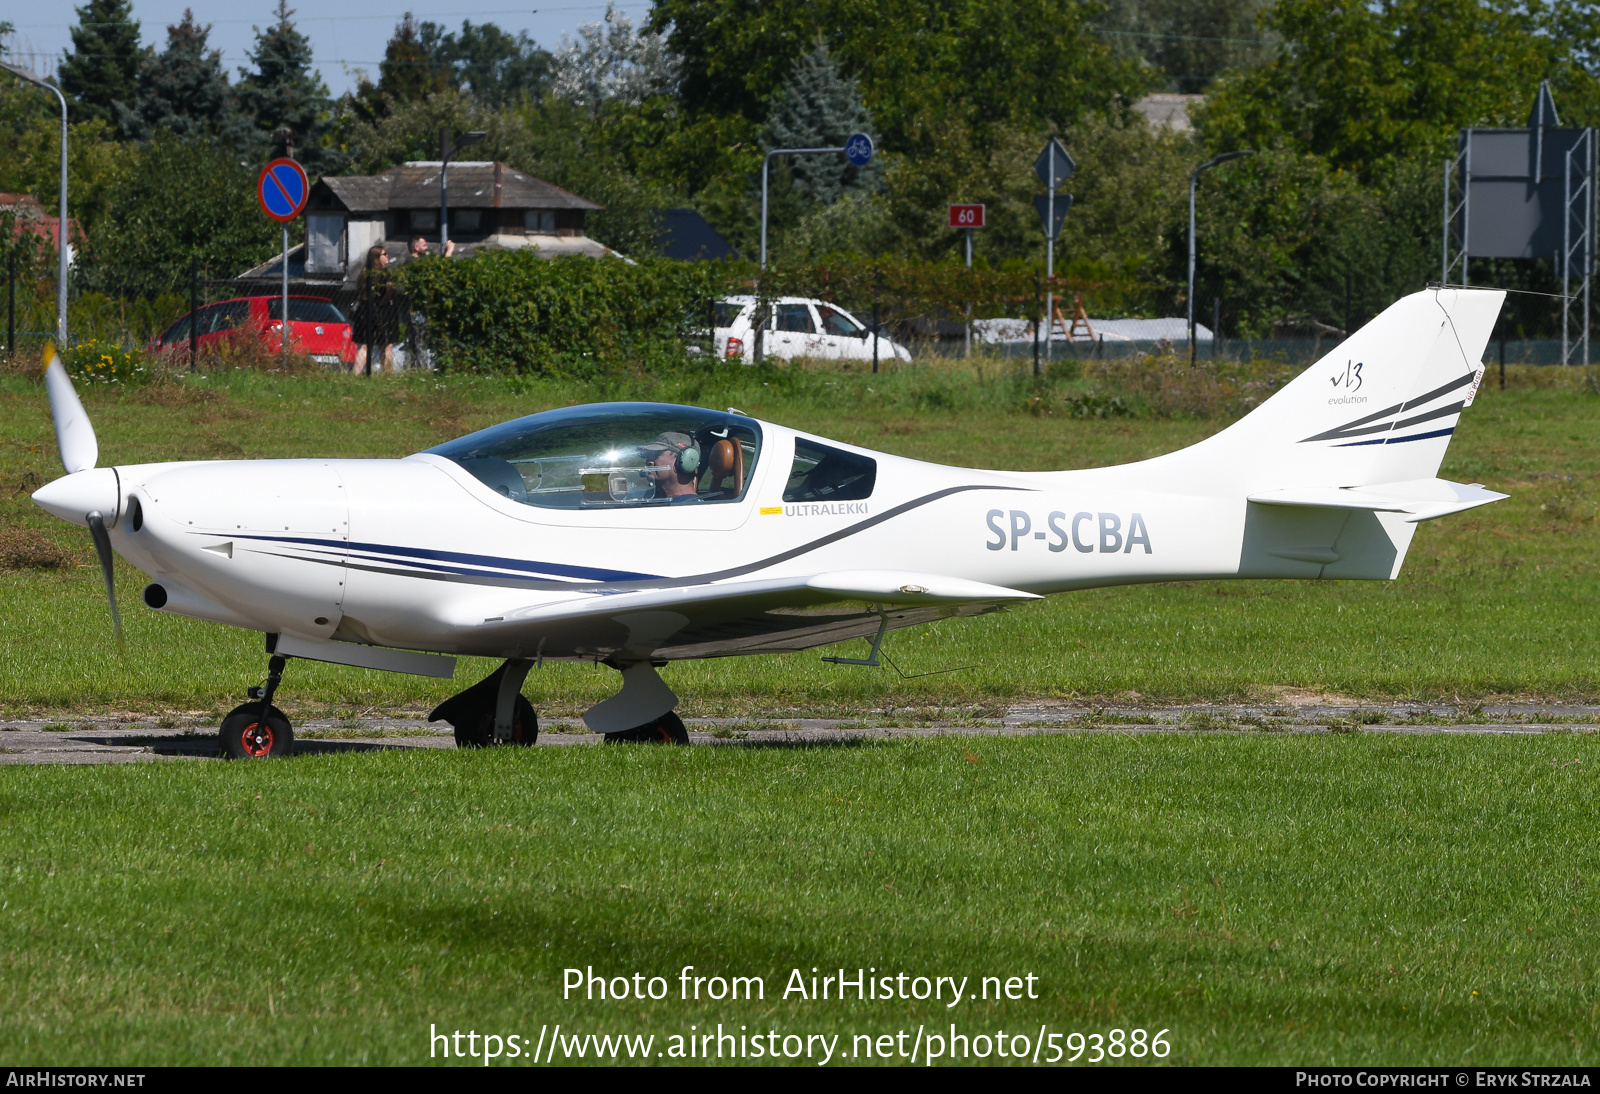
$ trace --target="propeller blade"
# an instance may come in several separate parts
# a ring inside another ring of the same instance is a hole
[[[85,519],[92,535],[104,578],[119,655],[123,654],[125,650],[114,586],[113,552],[102,514],[98,510],[87,513]]]
[[[95,467],[98,456],[98,447],[93,428],[53,345],[47,343],[44,350],[45,380],[51,406],[60,455],[64,468],[69,474]]]

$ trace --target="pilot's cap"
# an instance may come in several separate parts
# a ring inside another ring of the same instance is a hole
[[[656,440],[640,446],[640,451],[647,456],[654,456],[664,451],[683,452],[693,449],[697,450],[698,446],[690,435],[682,432],[663,432]]]

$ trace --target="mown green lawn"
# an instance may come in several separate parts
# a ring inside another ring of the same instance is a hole
[[[536,1039],[544,1032],[654,1035],[657,1052],[696,1028],[831,1037],[847,1062],[865,1037],[938,1029],[972,1035],[1163,1031],[1175,1063],[1594,1063],[1600,1011],[1596,980],[1596,736],[1578,732],[1516,738],[1231,732],[939,739],[877,744],[342,753],[260,764],[182,761],[111,767],[0,767],[0,1058],[9,1063],[425,1063],[430,1027]],[[686,712],[826,713],[892,705],[997,707],[1024,697],[1200,699],[1266,695],[1290,685],[1363,697],[1595,697],[1595,479],[1600,400],[1581,386],[1531,387],[1545,372],[1484,393],[1465,418],[1443,474],[1511,492],[1512,500],[1422,528],[1398,583],[1163,585],[1077,594],[990,618],[895,635],[888,648],[908,672],[970,664],[967,671],[919,679],[821,665],[813,655],[673,667]],[[76,569],[0,573],[0,712],[228,709],[263,670],[258,638],[137,608],[137,574],[121,572],[129,655],[117,661],[86,536],[35,511],[26,492],[55,473],[53,439],[38,385],[0,377],[0,531],[39,530],[77,555]],[[400,455],[491,421],[593,394],[573,387],[452,378],[376,383],[234,376],[85,396],[107,463],[200,456]],[[1096,420],[1027,413],[1015,383],[919,376],[785,378],[748,374],[661,395],[742,408],[829,435],[928,458],[1033,468],[1091,465],[1167,451],[1215,430],[1216,420]],[[1036,1000],[841,1002],[781,997],[793,969],[965,978],[1036,976]],[[283,695],[290,713],[422,706],[450,685],[296,662]],[[572,712],[613,686],[605,669],[553,665],[531,678],[527,694],[545,712]],[[660,1002],[562,999],[563,969],[588,966],[607,976],[661,976],[672,994]],[[681,1002],[677,976],[689,964],[699,976],[762,976],[764,1000]]]
[[[1580,383],[1546,387],[1553,370],[1513,371],[1513,386],[1503,394],[1490,383],[1466,414],[1441,473],[1509,492],[1510,501],[1421,526],[1400,580],[1390,583],[1205,583],[1081,592],[981,620],[952,622],[891,637],[887,649],[908,674],[963,666],[963,671],[905,681],[892,672],[824,666],[815,653],[673,666],[667,673],[690,715],[758,711],[827,713],[891,705],[985,705],[1026,697],[1108,697],[1134,692],[1151,699],[1230,699],[1301,687],[1359,697],[1475,698],[1526,696],[1576,699],[1600,696],[1596,657],[1600,398]],[[691,382],[597,386],[466,377],[366,381],[223,375],[142,389],[85,393],[105,463],[226,456],[399,456],[504,418],[586,398],[650,396],[729,405],[842,439],[922,458],[1029,469],[1100,465],[1176,449],[1219,428],[1217,419],[1077,419],[1060,412],[1059,385],[1051,414],[1028,414],[1028,390],[1009,374],[953,380],[937,372],[792,374],[746,371]],[[87,533],[47,518],[26,495],[59,471],[42,386],[15,376],[0,381],[0,529],[37,529],[71,550],[83,563],[70,571],[0,571],[0,713],[45,708],[227,710],[264,671],[260,637],[146,611],[136,599],[144,578],[126,565],[119,571],[129,655],[117,661]],[[281,695],[292,717],[316,711],[428,706],[492,666],[467,662],[453,683],[297,663]],[[540,710],[571,715],[615,688],[611,672],[591,667],[549,666],[531,677],[526,692]]]
[[[690,1026],[844,1036],[929,1030],[1018,1034],[1166,1030],[1173,1063],[1388,1064],[1594,1064],[1600,1007],[1593,940],[1600,921],[1594,734],[1520,738],[1182,734],[943,740],[818,747],[594,748],[352,754],[256,764],[178,762],[114,768],[0,768],[0,1056],[10,1063],[426,1063],[429,1027],[528,1037],[559,1022],[566,1034],[688,1034]],[[930,1003],[783,999],[793,969],[970,978],[1036,976],[1034,1000]],[[563,999],[563,969],[592,967],[597,975],[662,977],[671,990],[662,1002]],[[764,1000],[681,1002],[682,967],[706,977],[762,976]]]

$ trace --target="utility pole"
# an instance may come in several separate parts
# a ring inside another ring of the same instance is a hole
[[[1255,154],[1255,150],[1235,150],[1217,156],[1197,166],[1190,174],[1188,202],[1189,211],[1187,296],[1187,333],[1189,345],[1191,368],[1197,364],[1197,353],[1195,319],[1196,231],[1196,193],[1199,177],[1202,172],[1229,160]]]
[[[971,358],[971,316],[972,306],[969,298],[965,308],[964,341],[964,357]],[[965,265],[970,277],[970,271],[972,267],[973,235],[973,228],[967,227],[965,234]]]
[[[67,346],[68,251],[68,111],[64,97],[58,88],[26,70],[0,61],[0,69],[53,93],[59,101],[61,114],[60,163],[58,211],[58,269],[57,336],[58,348],[64,352]]]

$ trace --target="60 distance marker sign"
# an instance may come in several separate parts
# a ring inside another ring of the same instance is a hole
[[[258,179],[257,195],[259,204],[268,217],[276,221],[285,223],[297,217],[303,209],[309,196],[309,183],[305,171],[294,159],[279,158],[271,161],[264,167]]]

